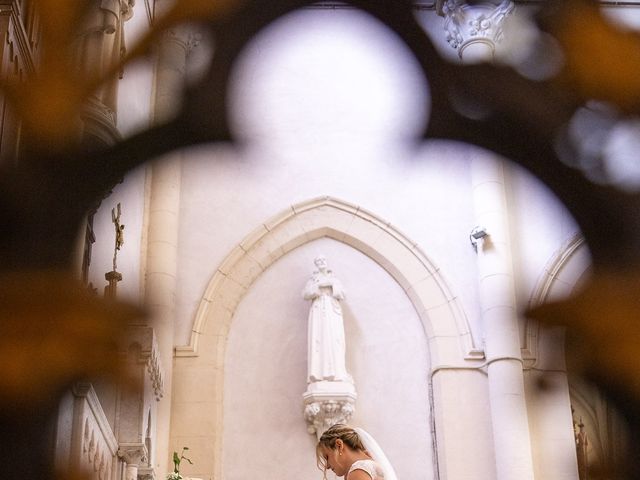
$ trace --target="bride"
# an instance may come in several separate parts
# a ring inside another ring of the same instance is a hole
[[[316,447],[316,455],[318,467],[322,470],[326,480],[326,470],[331,470],[338,476],[344,476],[346,480],[397,480],[396,474],[384,453],[375,440],[367,432],[360,428],[355,428],[342,424],[335,424],[322,434]]]

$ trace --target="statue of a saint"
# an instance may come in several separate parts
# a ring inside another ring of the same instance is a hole
[[[351,376],[347,373],[345,363],[345,338],[342,311],[339,301],[344,299],[344,293],[341,283],[328,268],[326,257],[318,256],[314,261],[317,268],[307,282],[303,292],[303,298],[312,301],[308,319],[308,383],[323,381],[352,381]]]
[[[102,85],[94,94],[92,98],[113,115],[113,122],[115,125],[115,113],[117,109],[117,78],[104,78],[115,66],[120,65],[126,50],[125,46],[124,23],[132,17],[135,0],[85,0],[87,5],[80,30],[77,35],[77,66],[87,79],[99,78],[103,81]]]

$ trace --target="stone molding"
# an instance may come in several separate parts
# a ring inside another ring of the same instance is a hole
[[[85,382],[77,382],[72,387],[72,392],[75,398],[80,399],[84,399],[89,408],[89,412],[95,421],[99,429],[100,433],[104,438],[111,453],[114,454],[117,452],[118,444],[115,436],[113,432],[96,393],[91,383]]]
[[[497,5],[488,1],[480,3],[469,4],[464,0],[446,0],[441,5],[441,11],[444,18],[444,27],[448,43],[459,52],[460,57],[466,45],[476,42],[487,43],[493,51],[496,44],[500,42],[503,36],[503,21],[516,7],[512,0],[504,0]]]
[[[92,471],[91,478],[95,480],[109,480],[115,468],[117,447],[117,441],[108,421],[92,384],[83,382],[74,384],[71,389],[74,397],[73,432],[73,438],[72,442],[75,446],[75,453],[72,461],[76,468]]]
[[[257,277],[279,258],[300,245],[325,236],[340,241],[365,254],[387,271],[404,290],[418,313],[427,334],[433,369],[442,364],[468,366],[470,361],[482,361],[484,353],[474,345],[469,325],[458,297],[452,293],[441,271],[422,251],[418,245],[389,223],[363,208],[325,195],[293,206],[266,222],[251,233],[227,256],[209,282],[197,311],[189,346],[176,346],[175,353],[177,357],[198,356],[200,339],[203,333],[214,322],[215,335],[226,338],[233,313],[243,296]],[[221,315],[226,319],[221,323],[211,317]]]
[[[564,297],[570,294],[582,276],[588,271],[590,264],[590,255],[584,239],[580,234],[576,234],[567,241],[548,261],[533,290],[528,303],[528,308],[533,308],[553,299]],[[540,354],[538,345],[540,341],[541,331],[539,321],[527,319],[525,326],[525,344],[522,350],[522,356],[526,367],[530,367],[540,362]],[[564,345],[557,346],[564,351]]]
[[[559,281],[570,287],[578,281],[581,272],[573,272],[569,278],[564,278],[563,272],[570,262],[580,259],[582,261],[587,260],[584,255],[588,255],[584,238],[580,235],[575,235],[566,242],[553,256],[547,263],[542,274],[539,278],[529,300],[528,307],[532,308],[542,304],[551,297],[561,292],[556,292]],[[565,290],[562,294],[570,293]]]

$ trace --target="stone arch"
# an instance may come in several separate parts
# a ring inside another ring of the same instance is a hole
[[[562,298],[568,296],[583,277],[591,263],[589,251],[583,237],[578,234],[568,240],[547,263],[534,289],[529,301],[529,308],[533,308],[546,302]],[[541,366],[550,362],[556,364],[560,363],[559,367],[564,368],[564,338],[559,329],[545,329],[547,334],[551,334],[554,338],[543,339],[539,324],[536,320],[527,319],[525,326],[525,344],[523,350],[523,358],[527,364]],[[545,341],[554,347],[548,350],[553,353],[554,359],[545,358],[539,347]]]
[[[360,207],[331,197],[320,197],[292,206],[256,229],[231,251],[214,274],[205,291],[196,314],[190,344],[176,347],[173,374],[171,444],[175,449],[186,442],[203,452],[197,463],[211,478],[222,478],[222,436],[225,354],[228,335],[234,313],[244,295],[262,272],[288,252],[308,242],[324,237],[340,241],[360,251],[383,267],[401,286],[414,306],[426,333],[431,368],[430,383],[434,381],[434,392],[430,400],[433,410],[438,409],[442,418],[459,414],[457,400],[451,400],[451,395],[459,396],[458,369],[480,368],[484,352],[475,348],[470,329],[459,300],[451,291],[438,268],[416,245],[389,223]],[[449,449],[446,432],[438,442],[438,449]],[[436,381],[432,380],[433,372],[441,372]]]
[[[593,463],[610,462],[625,448],[626,434],[625,424],[606,399],[593,385],[571,374],[570,368],[565,367],[565,354],[564,329],[560,327],[540,327],[537,321],[529,320],[526,327],[527,353],[535,368],[548,371],[555,370],[566,372],[566,380],[570,405],[574,411],[573,420],[582,423],[588,438],[589,460],[587,464],[581,466],[586,468]],[[571,294],[585,279],[589,272],[591,265],[590,253],[583,237],[576,235],[567,242],[548,263],[531,297],[530,306],[534,307],[547,301],[557,300]],[[545,344],[544,352],[538,347]]]
[[[358,206],[327,196],[296,204],[257,228],[232,250],[214,274],[206,289],[197,311],[189,345],[176,348],[176,356],[198,356],[203,335],[208,334],[224,338],[228,333],[232,316],[241,299],[259,275],[282,256],[301,245],[319,238],[326,237],[343,242],[365,254],[380,265],[394,278],[407,294],[419,315],[428,339],[432,366],[459,364],[466,359],[483,355],[475,347],[469,325],[458,298],[453,294],[439,269],[422,251],[418,246],[392,225]],[[452,351],[457,351],[460,355],[451,355]],[[452,350],[452,341],[458,346]]]
[[[532,387],[528,389],[527,398],[532,447],[536,469],[536,477],[545,478],[552,478],[561,474],[568,478],[577,478],[576,444],[573,431],[571,407],[572,399],[570,383],[565,360],[565,329],[560,326],[541,326],[537,320],[526,319],[525,328],[525,343],[523,353],[525,380]],[[543,270],[529,300],[529,307],[535,307],[546,302],[558,300],[569,295],[580,281],[590,264],[589,252],[582,236],[575,235],[563,244],[549,260]],[[545,390],[534,387],[541,382],[551,387]]]

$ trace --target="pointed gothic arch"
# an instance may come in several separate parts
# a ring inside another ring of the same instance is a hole
[[[583,237],[579,233],[570,238],[553,256],[547,263],[534,289],[529,301],[529,308],[533,308],[549,301],[556,300],[569,295],[589,269],[591,263],[590,253]],[[523,358],[527,365],[539,365],[548,363],[546,358],[540,358],[545,355],[540,352],[539,346],[545,335],[541,331],[539,322],[528,318],[525,325],[525,344],[523,350]],[[556,346],[550,350],[561,354],[553,356],[556,358],[564,358],[563,334],[558,335],[558,329],[546,329],[547,334],[554,332],[553,338],[544,338],[548,342]],[[564,365],[559,365],[558,368],[564,368]]]
[[[439,269],[422,251],[418,246],[389,223],[360,207],[331,197],[325,196],[294,205],[250,233],[224,260],[211,279],[200,302],[195,318],[189,345],[176,347],[176,356],[198,356],[201,350],[201,339],[207,334],[226,338],[235,309],[256,278],[283,255],[301,245],[319,238],[326,237],[342,242],[365,254],[388,272],[403,289],[416,309],[428,339],[432,366],[462,362],[465,357],[473,357],[477,355],[469,325],[458,298],[452,292]],[[458,343],[459,358],[451,358],[451,339]],[[443,357],[445,351],[450,354]]]
[[[529,402],[540,410],[544,409],[545,415],[537,418],[532,423],[532,445],[540,478],[548,478],[558,475],[557,465],[562,465],[570,475],[577,476],[576,441],[574,435],[572,417],[572,404],[578,400],[581,411],[585,403],[581,394],[577,396],[570,383],[565,357],[565,328],[560,326],[541,326],[537,320],[527,319],[525,326],[525,343],[523,350],[525,377],[534,382],[544,381],[553,386],[544,393],[540,392],[529,395]],[[590,253],[583,237],[577,233],[571,238],[548,260],[529,299],[529,307],[533,308],[546,302],[558,300],[571,294],[587,273],[591,264]],[[562,436],[566,438],[562,442],[558,441]]]
[[[433,385],[430,399],[425,399],[440,418],[432,418],[434,431],[443,432],[437,443],[436,456],[451,457],[449,452],[460,448],[460,432],[450,429],[442,419],[451,416],[460,416],[464,401],[459,395],[459,370],[479,371],[484,353],[475,347],[469,325],[458,298],[452,292],[439,269],[418,246],[389,223],[359,206],[326,196],[293,205],[256,229],[231,251],[211,278],[198,307],[189,345],[176,347],[173,386],[171,445],[176,448],[186,441],[192,445],[197,444],[206,457],[198,462],[216,478],[222,478],[222,443],[225,354],[230,327],[236,308],[255,280],[272,264],[287,253],[308,242],[325,237],[342,242],[365,254],[387,271],[404,290],[420,318],[427,338],[431,372],[429,383]],[[189,417],[192,421],[182,422],[182,416]],[[193,415],[198,415],[199,422],[193,422]]]

